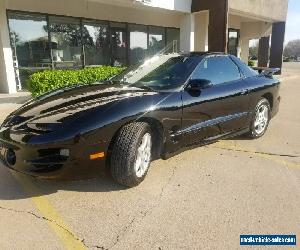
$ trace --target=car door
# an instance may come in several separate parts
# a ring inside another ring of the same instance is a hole
[[[187,88],[182,92],[183,111],[182,118],[182,135],[186,145],[198,143],[204,140],[208,140],[216,138],[219,136],[225,135],[237,130],[247,127],[249,123],[249,113],[248,115],[249,98],[245,89],[246,84],[238,67],[227,55],[215,55],[205,57],[199,64],[192,75],[190,80],[203,79],[211,82],[212,86],[201,89],[197,92],[191,91]]]

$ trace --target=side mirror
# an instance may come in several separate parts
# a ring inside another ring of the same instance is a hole
[[[192,91],[201,91],[202,89],[209,88],[213,86],[212,82],[206,79],[193,79],[189,81],[187,88],[187,90]]]

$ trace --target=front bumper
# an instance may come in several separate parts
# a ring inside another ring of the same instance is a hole
[[[7,167],[13,170],[36,177],[62,179],[85,179],[94,177],[105,169],[106,161],[106,157],[93,160],[90,160],[89,156],[99,150],[106,148],[102,142],[94,145],[87,145],[83,143],[60,143],[32,145],[20,143],[13,141],[9,141],[0,136],[0,161]],[[68,155],[61,153],[63,152],[69,152]],[[15,159],[12,159],[14,154]]]

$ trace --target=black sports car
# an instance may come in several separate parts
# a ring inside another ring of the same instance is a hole
[[[108,166],[114,179],[121,184],[128,186],[136,186],[145,178],[151,161],[158,158],[165,159],[184,149],[213,142],[222,138],[245,134],[253,138],[261,137],[265,132],[272,117],[277,113],[280,101],[279,90],[280,81],[272,76],[273,70],[264,71],[261,75],[233,56],[219,53],[190,53],[188,54],[173,54],[156,56],[104,82],[60,89],[31,100],[7,117],[0,129],[0,158],[7,167],[26,174],[48,178],[89,177],[102,168]]]

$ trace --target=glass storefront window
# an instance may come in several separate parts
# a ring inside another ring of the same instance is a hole
[[[83,21],[83,39],[85,59],[85,65],[110,65],[110,53],[108,24],[106,22],[88,21]]]
[[[11,44],[14,54],[14,58],[18,60],[19,67],[33,68],[35,70],[39,70],[43,68],[79,68],[84,66],[105,65],[122,66],[135,64],[147,57],[166,52],[170,53],[179,51],[180,30],[176,28],[169,28],[105,21],[59,16],[44,14],[38,14],[15,11],[8,11],[8,20],[10,31]]]
[[[81,54],[82,56],[81,38],[81,34],[80,21],[79,19],[67,17],[49,16],[49,24],[51,40],[52,50],[51,49],[53,63],[54,67],[58,68],[81,67],[82,65]]]
[[[130,39],[130,64],[135,64],[140,61],[144,59],[146,57],[147,53],[148,46],[147,45],[147,36],[148,38],[147,31],[147,27],[143,25],[129,25]]]
[[[175,28],[167,28],[167,32],[166,30],[167,36],[167,51],[168,53],[172,53],[179,52],[180,48],[180,30]]]
[[[23,13],[13,12],[8,12],[8,22],[10,31],[11,45],[15,59],[17,60],[20,67],[37,68],[51,67],[50,52],[49,48],[47,27],[46,16],[42,15],[34,14]]]
[[[148,54],[152,56],[153,55],[165,52],[164,50],[165,48],[165,29],[162,27],[151,27],[153,26],[149,27],[149,39],[148,50]]]
[[[127,37],[127,32],[126,25],[123,23],[116,23],[112,22],[110,23],[111,43],[111,49],[112,47],[111,56],[111,62],[113,66],[123,66],[127,64],[127,50],[128,46]]]

